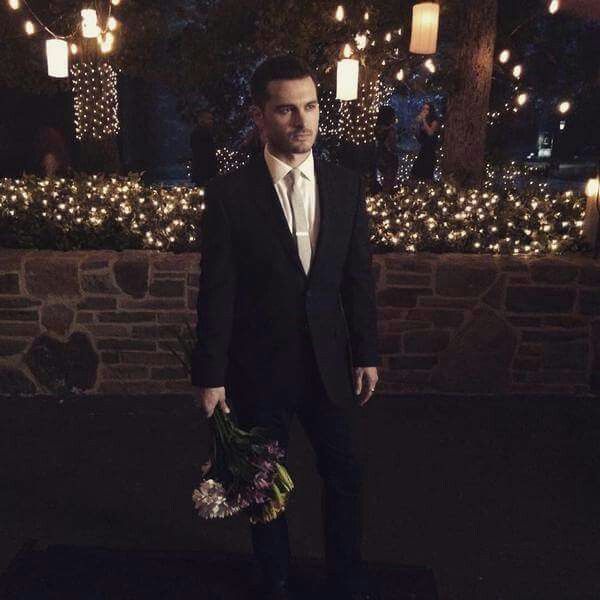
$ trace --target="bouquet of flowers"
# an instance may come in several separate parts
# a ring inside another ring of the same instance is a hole
[[[217,405],[209,422],[213,440],[210,456],[201,468],[203,477],[191,497],[200,516],[207,519],[229,517],[246,508],[251,523],[266,523],[275,519],[285,508],[294,485],[286,468],[277,461],[284,457],[284,452],[280,447],[278,441],[269,439],[267,429],[258,427],[245,431],[237,427],[226,413]],[[169,348],[182,364],[188,375],[191,371],[191,355],[195,342],[195,333],[187,322],[187,338],[177,334],[183,357],[175,349]]]

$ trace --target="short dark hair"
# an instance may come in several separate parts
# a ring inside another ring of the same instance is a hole
[[[251,77],[250,84],[251,99],[254,104],[262,108],[266,103],[269,97],[267,89],[269,82],[277,80],[302,79],[306,77],[311,77],[316,86],[317,84],[315,74],[308,64],[302,60],[292,55],[279,55],[267,59],[258,66]]]

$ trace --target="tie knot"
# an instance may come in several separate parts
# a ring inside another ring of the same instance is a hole
[[[302,176],[301,171],[297,168],[292,168],[290,172],[291,181],[294,187],[295,188],[296,188],[301,180]]]

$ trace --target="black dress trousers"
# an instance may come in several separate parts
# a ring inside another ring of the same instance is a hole
[[[366,570],[361,555],[363,517],[362,466],[355,452],[357,446],[355,409],[337,406],[327,397],[307,331],[302,352],[302,364],[297,365],[295,381],[290,381],[289,397],[278,406],[236,403],[235,397],[227,398],[234,417],[241,428],[246,429],[256,426],[269,428],[272,438],[278,441],[285,454],[282,464],[287,465],[290,424],[295,414],[298,418],[315,452],[317,470],[322,479],[322,524],[324,537],[327,574],[329,579],[350,591],[362,589],[366,580]],[[286,516],[283,511],[275,520],[265,524],[250,525],[253,549],[266,583],[287,578],[289,569],[290,549]],[[255,392],[260,396],[260,388]]]

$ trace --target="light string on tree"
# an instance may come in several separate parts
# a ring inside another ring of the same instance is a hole
[[[117,75],[113,67],[107,61],[94,62],[84,61],[72,65],[72,86],[74,97],[75,125],[76,138],[81,141],[85,139],[102,140],[117,134],[120,128],[118,113]]]

